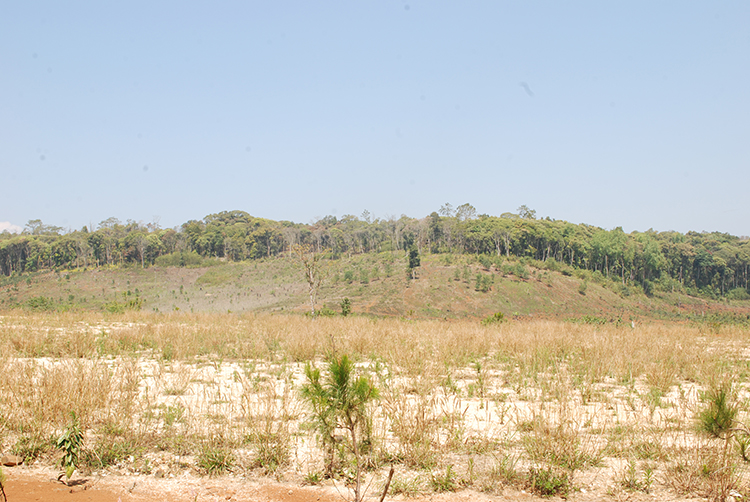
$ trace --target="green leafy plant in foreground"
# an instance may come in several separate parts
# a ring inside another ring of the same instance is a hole
[[[71,421],[62,434],[58,439],[56,443],[56,447],[64,452],[60,463],[64,473],[60,475],[60,478],[65,475],[69,481],[75,470],[77,465],[81,447],[83,440],[83,432],[81,431],[79,419],[74,412],[71,412]]]

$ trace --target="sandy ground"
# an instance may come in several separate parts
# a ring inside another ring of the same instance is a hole
[[[177,479],[168,479],[142,475],[136,476],[109,475],[101,477],[74,477],[68,486],[57,480],[55,470],[44,468],[17,467],[5,469],[6,478],[5,491],[8,502],[143,502],[148,501],[171,502],[339,502],[352,499],[352,494],[342,487],[326,486],[302,486],[292,483],[278,483],[266,478],[251,479],[228,476],[210,478],[206,477],[187,476]],[[533,495],[523,490],[508,489],[498,496],[469,490],[447,493],[432,493],[417,497],[387,496],[385,500],[394,501],[427,502],[473,502],[562,500],[556,497],[545,499]],[[605,495],[598,490],[580,489],[570,494],[567,500],[582,502],[590,502],[603,500],[640,502],[651,501],[687,501],[706,500],[699,497],[678,497],[657,488],[651,494],[627,492]],[[367,501],[379,501],[381,495],[373,490],[366,495]]]
[[[289,483],[276,483],[267,479],[238,479],[233,477],[165,479],[158,479],[151,476],[134,476],[74,477],[68,486],[57,480],[54,471],[45,468],[6,468],[5,492],[8,502],[29,502],[34,501],[57,502],[111,502],[134,502],[149,501],[172,502],[215,502],[222,501],[247,502],[252,501],[275,502],[338,502],[351,499],[351,494],[345,491],[339,492],[334,486],[301,486]],[[529,500],[535,498],[522,492],[513,492],[501,497],[482,494],[469,490],[455,493],[439,494],[406,499],[414,502],[429,501],[458,501]],[[380,493],[368,493],[367,500],[380,500]],[[404,496],[393,496],[386,500],[405,500]]]
[[[330,502],[343,500],[336,491],[328,487],[305,487],[283,484],[278,484],[263,480],[243,480],[231,478],[204,478],[158,479],[151,476],[132,476],[74,477],[68,486],[56,479],[55,472],[42,469],[6,469],[5,491],[8,502],[29,502],[34,501],[61,502],[65,501],[122,502],[158,501],[163,502],[231,501],[304,502],[311,501]]]

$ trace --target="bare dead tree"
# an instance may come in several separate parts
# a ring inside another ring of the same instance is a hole
[[[314,317],[316,314],[315,307],[320,288],[326,274],[326,270],[321,261],[321,253],[317,252],[315,248],[309,245],[295,245],[292,247],[293,253],[303,266],[306,280],[309,287],[309,297],[311,313]]]

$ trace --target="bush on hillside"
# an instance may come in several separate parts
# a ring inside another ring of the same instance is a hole
[[[204,260],[199,254],[194,251],[188,252],[177,252],[164,255],[157,257],[155,261],[155,265],[162,267],[198,267],[203,264]]]

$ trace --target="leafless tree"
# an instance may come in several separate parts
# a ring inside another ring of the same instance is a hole
[[[296,245],[292,247],[293,253],[304,267],[305,278],[309,288],[309,296],[311,313],[314,317],[316,314],[315,306],[321,285],[326,275],[326,271],[321,261],[321,253],[317,252],[315,248],[310,245]]]

